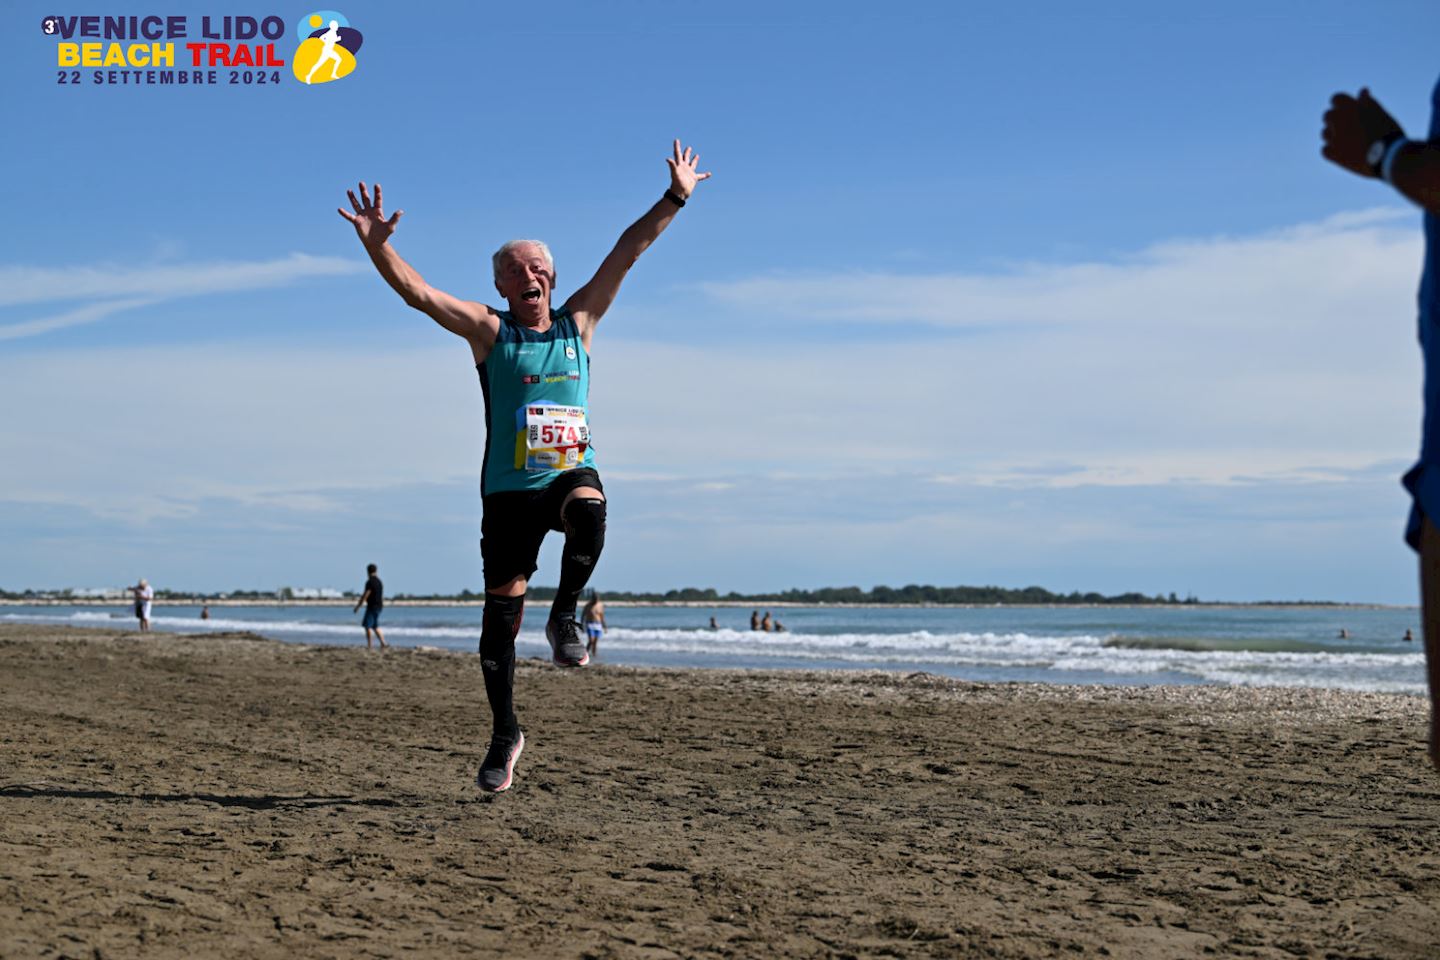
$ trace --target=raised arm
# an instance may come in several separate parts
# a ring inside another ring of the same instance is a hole
[[[1332,97],[1331,108],[1324,115],[1322,155],[1343,168],[1364,177],[1385,179],[1408,199],[1432,213],[1440,213],[1440,143],[1407,140],[1400,125],[1371,95],[1368,89],[1361,88],[1357,98],[1341,92]]]
[[[665,229],[692,194],[698,182],[710,178],[710,172],[697,173],[698,154],[688,147],[683,149],[678,138],[673,145],[674,155],[666,160],[670,170],[670,187],[662,197],[638,220],[624,231],[591,280],[575,292],[566,303],[581,332],[583,341],[588,349],[595,326],[612,304],[627,273],[639,257]]]
[[[397,211],[387,220],[383,213],[382,186],[375,184],[373,204],[364,182],[359,182],[359,199],[353,190],[347,192],[353,213],[337,207],[337,212],[354,226],[357,235],[380,275],[408,305],[428,315],[441,326],[469,341],[480,361],[493,345],[498,331],[499,321],[494,311],[482,303],[462,300],[432,286],[395,251],[389,241],[404,211]]]

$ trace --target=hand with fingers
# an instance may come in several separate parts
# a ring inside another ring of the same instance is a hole
[[[366,247],[377,247],[383,245],[394,232],[404,211],[397,211],[387,220],[383,213],[382,189],[380,184],[375,184],[373,203],[363,180],[358,184],[359,200],[353,190],[346,191],[354,213],[337,207],[337,212],[354,225],[357,235]]]
[[[1330,109],[1323,116],[1324,123],[1322,155],[1332,162],[1361,176],[1374,177],[1377,160],[1367,155],[1373,146],[1394,135],[1403,136],[1403,130],[1390,114],[1373,98],[1367,88],[1362,88],[1357,98],[1345,93],[1337,93],[1332,97]]]
[[[692,148],[686,147],[682,150],[681,141],[677,138],[674,142],[674,156],[667,159],[671,175],[671,190],[684,201],[690,197],[698,182],[707,179],[712,175],[708,172],[697,173],[698,153],[694,153]]]

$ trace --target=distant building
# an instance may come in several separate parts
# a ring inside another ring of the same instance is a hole
[[[85,599],[120,600],[126,599],[131,595],[128,590],[121,588],[105,587],[107,588],[79,588],[68,591],[73,598]]]

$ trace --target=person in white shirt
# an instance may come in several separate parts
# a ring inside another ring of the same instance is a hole
[[[131,588],[135,603],[135,614],[140,623],[140,631],[145,632],[149,631],[152,603],[155,594],[146,579],[142,578],[136,586]]]

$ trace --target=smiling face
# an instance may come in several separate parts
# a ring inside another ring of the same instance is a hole
[[[530,323],[539,322],[549,316],[551,295],[555,279],[555,273],[542,248],[535,243],[521,243],[503,252],[496,263],[496,289],[508,302],[511,313],[523,322]]]

